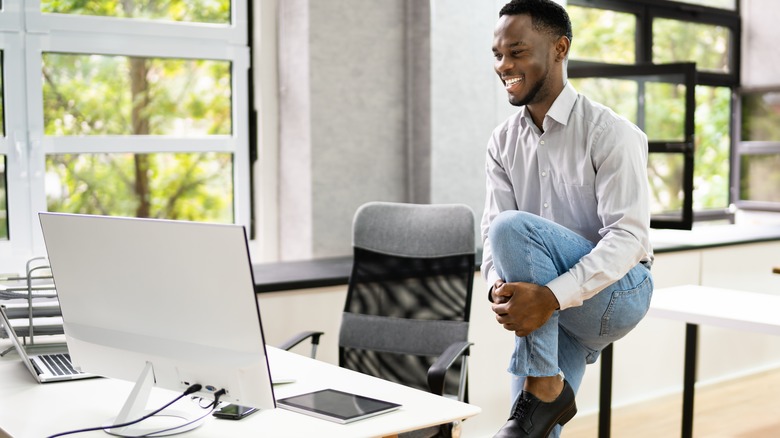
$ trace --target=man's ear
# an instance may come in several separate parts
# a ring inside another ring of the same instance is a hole
[[[567,58],[570,47],[570,41],[568,37],[564,35],[559,37],[555,44],[555,58],[557,62],[563,62]]]

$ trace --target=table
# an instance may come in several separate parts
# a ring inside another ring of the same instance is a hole
[[[464,419],[476,415],[482,410],[478,407],[379,379],[269,346],[267,350],[272,370],[279,369],[286,376],[294,376],[296,382],[274,386],[276,399],[329,387],[396,402],[403,404],[399,410],[346,425],[338,424],[278,408],[258,412],[238,421],[222,420],[211,417],[201,426],[182,435],[189,437],[242,436],[305,437],[311,436],[348,438],[390,436],[403,432]],[[118,413],[134,383],[105,378],[42,384],[36,383],[14,352],[0,359],[0,427],[15,438],[42,437],[68,430],[97,426]],[[174,398],[178,393],[155,387],[150,398],[150,406],[160,406]],[[77,436],[110,436],[101,431],[78,434]]]
[[[698,338],[698,326],[702,324],[724,328],[776,335],[780,335],[780,296],[745,291],[693,285],[685,285],[658,289],[654,291],[648,316],[686,322],[682,420],[681,437],[690,438],[693,434],[694,393],[696,377]],[[599,438],[609,437],[612,366],[612,345],[606,355],[602,355],[599,426]]]

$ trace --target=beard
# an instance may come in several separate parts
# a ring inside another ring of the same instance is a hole
[[[524,106],[535,102],[540,92],[546,83],[546,76],[532,85],[532,86],[525,95],[524,97],[517,97],[509,94],[509,103],[514,106]]]

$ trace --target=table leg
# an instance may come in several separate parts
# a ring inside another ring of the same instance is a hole
[[[600,379],[599,415],[598,424],[598,438],[609,438],[611,430],[611,400],[613,357],[613,344],[610,344],[601,351],[600,360],[601,360]]]
[[[687,323],[686,328],[684,375],[682,418],[682,438],[691,438],[693,433],[694,395],[694,387],[696,380],[697,352],[698,336],[698,325]]]

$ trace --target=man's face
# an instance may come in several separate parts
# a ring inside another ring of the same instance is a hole
[[[554,41],[550,35],[533,29],[531,17],[525,13],[521,15],[505,15],[499,18],[494,34],[493,51],[495,60],[494,67],[496,72],[507,90],[509,101],[514,106],[532,105],[550,98],[549,88],[550,84],[549,76],[554,60]]]

